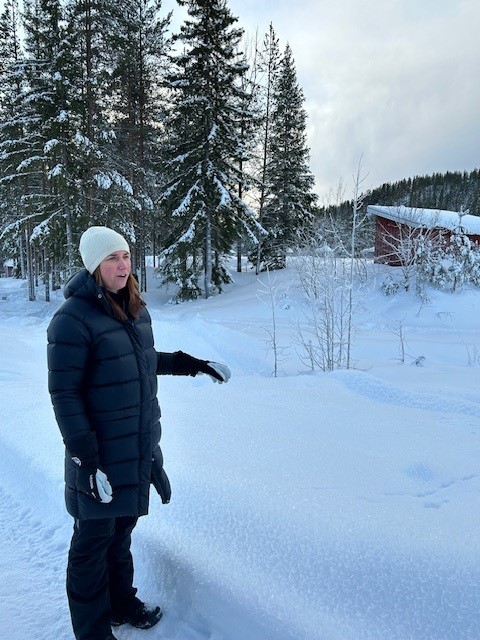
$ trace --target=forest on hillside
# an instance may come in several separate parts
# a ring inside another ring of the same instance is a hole
[[[409,207],[439,209],[455,211],[468,210],[471,215],[480,215],[480,170],[476,169],[470,172],[464,171],[437,173],[427,176],[417,176],[392,183],[386,183],[375,189],[367,196],[368,204],[381,204],[387,206],[393,206],[402,204]]]

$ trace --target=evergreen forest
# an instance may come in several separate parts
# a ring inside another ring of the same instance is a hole
[[[234,256],[239,271],[247,263],[256,272],[285,267],[287,255],[319,227],[331,226],[347,239],[358,222],[358,208],[371,204],[440,208],[479,213],[480,183],[479,170],[410,178],[382,186],[351,201],[339,198],[336,205],[321,206],[315,194],[306,136],[307,118],[304,94],[298,82],[294,54],[288,43],[282,47],[272,24],[263,36],[247,37],[225,0],[177,0],[187,11],[186,21],[175,31],[172,27],[172,14],[165,11],[160,0],[25,0],[5,0],[0,18],[0,267],[9,259],[17,276],[29,280],[29,299],[35,299],[37,283],[44,282],[47,291],[61,287],[82,264],[77,249],[81,233],[90,225],[105,225],[116,229],[128,239],[141,291],[147,290],[147,257],[173,290],[176,301],[218,294],[231,279],[229,267]],[[356,250],[373,244],[373,224],[366,217],[356,231]]]
[[[187,18],[175,34],[170,27],[172,15],[163,11],[161,0],[23,0],[6,0],[0,22],[0,238],[2,257],[14,260],[16,274],[32,282],[30,296],[36,295],[33,282],[43,278],[49,287],[58,288],[81,264],[77,249],[80,235],[90,225],[108,225],[123,233],[130,243],[134,269],[142,291],[146,291],[146,258],[151,255],[165,282],[174,285],[178,301],[211,295],[231,280],[226,264],[233,254],[249,255],[253,269],[284,266],[286,253],[298,228],[312,221],[316,201],[306,142],[304,96],[298,83],[293,54],[289,46],[281,47],[272,25],[264,37],[248,43],[236,17],[232,15],[225,0],[178,0],[187,10]]]

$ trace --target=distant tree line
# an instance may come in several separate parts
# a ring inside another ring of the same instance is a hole
[[[91,224],[110,225],[124,234],[131,244],[133,262],[142,290],[146,290],[146,256],[152,255],[165,281],[175,285],[179,300],[220,292],[230,278],[226,263],[233,251],[248,256],[256,270],[282,267],[299,229],[313,223],[316,202],[306,140],[306,117],[303,92],[298,83],[292,51],[288,45],[282,51],[272,25],[263,40],[249,43],[243,52],[244,34],[224,0],[177,0],[189,13],[178,34],[171,35],[171,15],[162,10],[161,0],[24,0],[21,11],[17,0],[6,0],[0,19],[0,247],[3,257],[16,258],[19,275],[30,278],[31,296],[35,295],[34,282],[43,276],[55,288],[80,266],[77,248],[80,234]]]
[[[369,204],[381,204],[387,206],[405,205],[409,207],[420,208],[440,209],[453,211],[468,210],[473,215],[480,215],[480,170],[476,169],[472,171],[437,173],[430,176],[417,176],[392,183],[387,183],[372,191],[368,197]]]

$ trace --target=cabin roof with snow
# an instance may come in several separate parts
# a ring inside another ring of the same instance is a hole
[[[459,227],[461,215],[461,225],[464,231],[468,235],[480,235],[480,216],[476,216],[453,211],[429,209],[406,207],[402,205],[398,206],[391,206],[369,205],[367,208],[367,212],[372,215],[386,219],[401,224],[405,224],[411,227],[428,229],[439,228],[451,231]]]

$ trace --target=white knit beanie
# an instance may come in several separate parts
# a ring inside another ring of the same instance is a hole
[[[80,240],[79,248],[82,259],[86,269],[92,274],[101,262],[109,255],[117,251],[129,251],[129,246],[125,238],[120,234],[112,229],[102,226],[92,226],[83,233]]]

